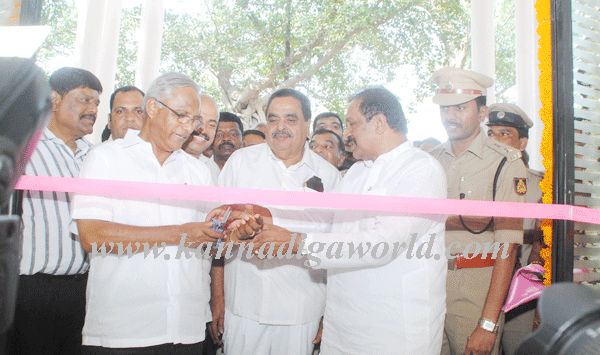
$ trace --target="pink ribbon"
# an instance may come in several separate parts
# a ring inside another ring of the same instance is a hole
[[[418,198],[332,193],[319,193],[271,190],[211,187],[207,186],[120,181],[60,177],[32,176],[23,175],[17,183],[16,189],[24,190],[64,192],[137,199],[194,200],[222,203],[251,203],[264,205],[295,206],[310,208],[325,208],[382,212],[398,214],[425,215],[455,215],[508,217],[521,218],[540,218],[570,220],[583,223],[600,224],[600,211],[588,208],[568,205],[560,205],[490,201],[441,199]]]

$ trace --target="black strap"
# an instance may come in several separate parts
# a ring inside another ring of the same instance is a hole
[[[496,201],[495,200],[497,189],[497,183],[502,169],[508,158],[504,157],[499,164],[496,171],[493,182],[493,192],[492,201]],[[494,217],[491,217],[489,222],[487,224],[482,230],[478,231],[473,230],[467,226],[463,219],[462,215],[459,215],[459,219],[463,227],[468,231],[473,234],[481,234],[491,228],[494,222]]]

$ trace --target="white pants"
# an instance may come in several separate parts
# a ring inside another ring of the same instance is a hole
[[[260,355],[311,355],[314,347],[312,343],[317,332],[319,324],[319,320],[310,323],[298,325],[276,325],[262,324],[252,320],[240,317],[226,310],[225,314],[223,339],[225,355],[243,355],[247,354]]]

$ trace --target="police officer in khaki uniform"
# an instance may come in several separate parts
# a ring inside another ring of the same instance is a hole
[[[502,103],[489,106],[488,137],[521,151],[523,155],[525,165],[528,165],[526,150],[529,129],[534,124],[524,111],[514,104]],[[536,302],[531,302],[507,313],[502,338],[502,348],[505,354],[510,355],[514,354],[520,344],[532,331]],[[518,266],[523,266],[533,263],[544,264],[539,252],[543,245],[542,234],[536,219],[524,219],[524,240],[521,246]],[[543,174],[528,168],[527,177],[527,192],[525,196],[526,202],[537,203],[541,201],[542,194],[539,184]]]
[[[458,216],[449,216],[446,225],[446,242],[448,253],[452,255],[448,262],[447,293],[447,307],[442,354],[498,354],[504,316],[501,312],[510,284],[517,255],[517,248],[523,239],[523,219]],[[432,80],[438,87],[433,101],[440,106],[440,115],[450,140],[430,152],[440,161],[447,174],[449,198],[478,200],[523,202],[527,191],[526,170],[519,151],[488,138],[481,126],[489,114],[486,104],[486,89],[493,85],[493,80],[487,76],[471,71],[453,68],[444,68],[434,73]],[[497,258],[493,258],[494,245],[501,246]]]

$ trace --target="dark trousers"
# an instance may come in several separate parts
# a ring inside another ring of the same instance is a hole
[[[82,275],[58,276],[43,274],[21,275],[19,281],[19,287],[12,334],[10,353],[27,355],[52,354],[81,354],[81,336],[85,313],[85,298],[87,279],[87,274]]]
[[[190,344],[163,344],[149,347],[131,348],[109,348],[93,346],[83,346],[82,354],[89,355],[172,355],[202,355],[203,343]]]

